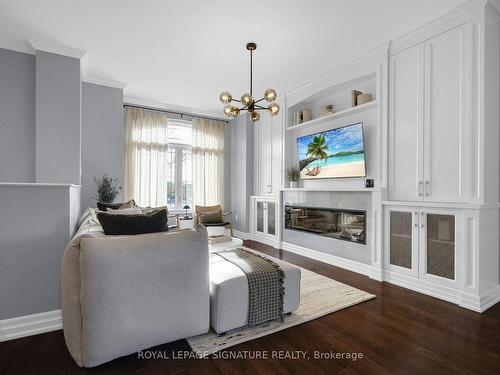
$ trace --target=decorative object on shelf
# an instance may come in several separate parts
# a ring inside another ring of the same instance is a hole
[[[303,109],[302,114],[302,122],[306,122],[312,120],[311,109],[305,108],[307,109]]]
[[[297,183],[300,178],[300,168],[297,166],[293,166],[287,170],[287,176],[290,182],[290,188],[297,188]]]
[[[327,115],[332,114],[336,112],[336,109],[334,104],[326,104],[324,107],[325,111],[325,115]]]
[[[188,209],[189,211],[190,207],[189,205],[184,205],[183,208],[185,210],[185,214],[184,219],[188,219],[190,218],[187,212]]]
[[[366,179],[365,182],[365,187],[368,188],[373,188],[374,186],[374,179]]]
[[[303,121],[303,112],[298,110],[294,112],[293,119],[293,125],[297,125],[302,123]]]
[[[120,192],[122,188],[119,184],[118,179],[107,176],[107,174],[105,174],[99,178],[95,177],[93,178],[97,185],[97,197],[93,197],[99,202],[108,203],[112,203]]]
[[[276,116],[279,113],[280,107],[275,101],[277,97],[277,93],[274,89],[270,88],[265,91],[264,97],[258,100],[254,100],[253,95],[253,52],[257,47],[256,43],[250,42],[246,44],[246,48],[250,53],[250,92],[242,95],[240,100],[234,99],[229,92],[225,91],[220,94],[220,100],[225,104],[223,110],[226,115],[230,117],[238,117],[241,111],[248,111],[250,119],[254,122],[258,121],[260,118],[260,114],[256,111],[267,110],[272,116]],[[230,104],[233,101],[243,104],[243,107],[239,108]],[[264,100],[270,103],[266,106],[259,105],[259,103]]]
[[[358,104],[358,99],[357,101],[358,96],[362,94],[362,92],[356,90],[352,90],[351,95],[352,107],[356,107]]]
[[[363,93],[357,96],[357,105],[361,105],[372,101],[372,94],[368,93]]]

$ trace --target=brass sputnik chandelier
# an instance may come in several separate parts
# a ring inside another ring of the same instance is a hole
[[[276,116],[279,112],[279,105],[273,101],[277,99],[277,94],[275,90],[271,88],[266,90],[263,98],[256,100],[253,99],[252,67],[253,59],[253,52],[257,47],[256,43],[250,42],[246,44],[246,48],[250,53],[250,93],[246,93],[241,96],[241,100],[233,99],[232,95],[229,92],[225,91],[220,94],[220,100],[225,104],[223,112],[230,117],[238,117],[241,111],[248,111],[250,119],[254,122],[258,121],[260,119],[260,115],[258,111],[265,110],[269,111],[272,116]],[[229,104],[234,101],[242,104],[241,108]],[[264,99],[269,103],[267,107],[257,104],[263,101]]]

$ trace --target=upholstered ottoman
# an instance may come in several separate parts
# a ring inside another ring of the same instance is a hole
[[[249,299],[247,278],[243,271],[237,266],[214,253],[213,252],[210,256],[210,313],[211,327],[219,334],[224,333],[230,330],[244,326],[248,324]],[[284,302],[284,313],[292,312],[298,309],[300,301],[300,279],[301,277],[300,268],[284,261],[276,260],[276,262],[285,273],[284,285],[285,289]]]

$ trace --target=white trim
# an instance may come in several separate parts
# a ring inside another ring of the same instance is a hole
[[[115,88],[125,90],[128,85],[128,83],[123,82],[119,81],[100,78],[94,77],[85,76],[83,80],[82,79],[82,83],[86,83],[98,85]]]
[[[402,287],[456,304],[464,308],[481,313],[485,311],[500,301],[500,285],[481,296],[474,295],[454,288],[441,285],[425,280],[419,279],[392,271],[383,270],[383,281],[400,286]]]
[[[295,95],[307,88],[323,82],[323,81],[331,76],[341,76],[344,70],[348,70],[352,68],[352,66],[359,64],[364,64],[367,62],[374,60],[381,59],[381,56],[387,57],[388,51],[390,46],[390,42],[388,41],[352,59],[345,63],[344,63],[329,71],[324,73],[310,81],[305,83],[298,87],[285,93],[287,97]],[[293,104],[287,104],[288,107],[298,103]]]
[[[277,237],[278,236],[258,233],[254,233],[252,240],[263,243],[278,249],[280,248],[280,243]]]
[[[6,39],[4,39],[0,37],[0,48],[21,53],[26,53],[34,56],[35,52],[29,42],[26,41],[18,42]]]
[[[415,278],[408,275],[404,275],[394,271],[384,270],[383,273],[383,280],[390,283],[428,295],[453,303],[458,304],[460,299],[460,290],[440,285],[424,280]]]
[[[0,187],[3,186],[8,186],[29,187],[76,187],[80,188],[82,186],[68,183],[67,184],[63,183],[27,183],[7,182],[0,182]]]
[[[478,312],[483,312],[497,303],[500,302],[500,284],[496,287],[481,296],[479,296],[464,292],[461,293],[460,297],[459,306]]]
[[[314,259],[325,263],[352,271],[366,276],[370,276],[372,269],[371,265],[366,264],[356,261],[317,251],[293,244],[285,242],[281,242],[281,249]]]
[[[147,107],[160,109],[168,111],[178,112],[182,113],[186,113],[186,116],[204,116],[209,117],[223,121],[231,121],[228,117],[220,113],[202,110],[188,107],[173,105],[166,104],[150,101],[145,100],[128,96],[124,96],[124,105],[128,104]]]
[[[42,40],[34,38],[29,40],[29,42],[35,51],[42,51],[56,54],[78,59],[82,59],[86,55],[86,51],[78,49],[60,45],[55,43]]]
[[[476,210],[487,209],[493,209],[500,208],[500,203],[480,203],[476,204],[464,203],[448,203],[440,202],[418,201],[404,201],[390,200],[381,201],[383,206],[398,206],[425,207],[440,208],[463,209],[472,209]]]
[[[358,187],[360,188],[354,187],[341,187],[337,188],[331,187],[327,187],[329,188],[280,188],[280,191],[315,191],[338,192],[365,192],[369,193],[376,192],[380,192],[382,188],[372,188]],[[363,178],[363,183],[365,179]],[[355,179],[358,180],[360,179]]]
[[[62,329],[62,320],[61,309],[47,312],[17,317],[9,319],[0,320],[0,342],[14,339]]]
[[[251,237],[250,233],[244,232],[237,230],[233,229],[233,232],[234,236],[239,238],[243,240],[250,240],[251,238]]]

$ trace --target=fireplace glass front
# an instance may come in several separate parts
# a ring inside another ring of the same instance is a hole
[[[330,208],[303,207],[301,206],[285,206],[285,228],[295,230],[306,231],[323,236],[357,243],[366,244],[366,211]]]

